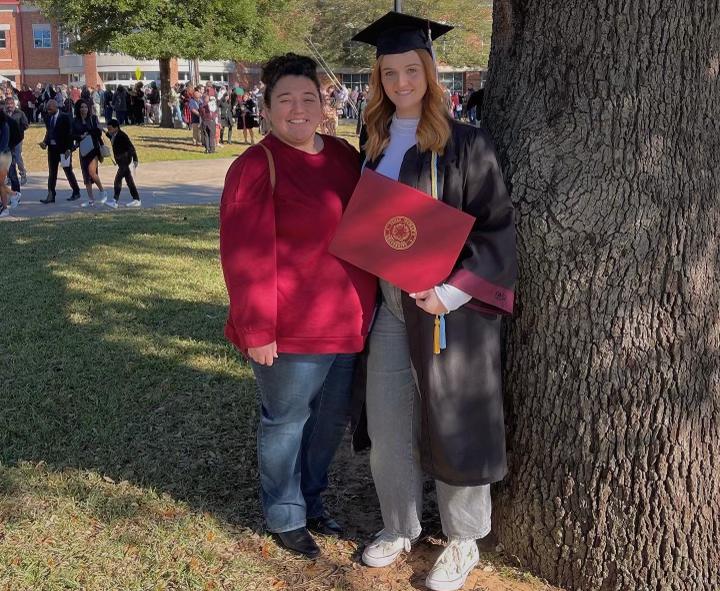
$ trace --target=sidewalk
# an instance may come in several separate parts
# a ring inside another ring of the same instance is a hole
[[[195,205],[219,203],[226,172],[234,158],[222,159],[157,162],[145,164],[141,163],[135,173],[135,179],[144,209],[168,205]],[[81,208],[80,204],[88,200],[83,184],[79,164],[74,157],[73,169],[81,186],[82,199],[72,202],[65,201],[71,192],[63,171],[59,169],[56,203],[47,205],[39,202],[47,196],[47,171],[36,172],[28,175],[28,183],[21,188],[22,198],[19,207],[11,209],[11,215],[0,221],[19,221],[31,218],[57,216],[73,214],[92,214],[96,212],[120,212],[131,198],[124,182],[120,198],[121,207],[116,210],[98,204],[95,208]],[[109,196],[113,193],[113,181],[117,167],[105,164],[100,166],[100,178]],[[96,200],[98,193],[95,187]]]

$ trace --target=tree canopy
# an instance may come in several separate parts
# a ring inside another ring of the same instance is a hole
[[[454,0],[450,2],[443,0],[404,0],[403,11],[409,14],[426,16],[431,19],[455,25],[455,29],[437,41],[435,48],[439,63],[455,66],[485,67],[488,62],[492,24],[492,2],[483,0]],[[353,35],[392,8],[392,3],[387,0],[345,0],[338,2],[331,0],[317,0],[311,33],[312,41],[319,49],[324,59],[333,66],[371,67],[375,53],[371,47],[349,41]]]
[[[309,26],[310,14],[303,8],[301,0],[209,0],[203,3],[179,3],[169,0],[122,0],[109,4],[95,0],[37,0],[37,4],[46,15],[60,24],[63,29],[72,34],[71,48],[78,53],[97,51],[111,51],[125,53],[139,59],[156,59],[177,57],[207,59],[261,60],[278,51],[300,48]]]

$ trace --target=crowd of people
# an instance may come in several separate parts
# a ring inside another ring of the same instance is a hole
[[[87,195],[87,201],[81,203],[81,207],[94,207],[98,201],[112,208],[118,208],[123,179],[128,186],[133,200],[127,206],[138,207],[142,204],[130,170],[130,165],[138,166],[137,153],[130,139],[120,128],[120,122],[112,116],[114,111],[105,110],[105,127],[100,123],[101,110],[111,91],[105,91],[99,84],[93,91],[89,87],[38,85],[33,92],[26,84],[19,92],[8,83],[0,91],[5,98],[0,111],[0,217],[9,217],[11,209],[19,207],[22,197],[21,188],[28,180],[22,152],[25,133],[31,122],[43,122],[46,133],[39,145],[47,154],[48,170],[47,195],[40,203],[50,204],[55,202],[58,168],[62,167],[72,191],[68,201],[81,200],[81,191],[72,167],[73,153],[78,152],[83,181]],[[108,197],[99,175],[98,164],[111,155],[118,166],[112,197]],[[151,109],[150,117],[160,118]],[[99,200],[95,199],[95,187],[99,192]],[[104,136],[109,140],[109,147],[103,140]],[[150,94],[157,88],[150,85]]]
[[[117,208],[117,194],[110,201],[99,178],[98,165],[110,152],[103,144],[103,135],[109,132],[108,122],[115,121],[115,135],[125,125],[160,125],[162,95],[156,82],[135,81],[127,87],[121,84],[114,89],[102,86],[37,84],[34,88],[24,84],[19,91],[7,82],[0,86],[0,95],[3,99],[0,127],[9,126],[6,134],[0,133],[0,152],[9,152],[9,157],[0,158],[0,178],[11,185],[0,193],[0,217],[10,216],[10,209],[19,205],[22,196],[20,188],[27,181],[27,172],[22,155],[24,132],[32,122],[43,122],[47,125],[49,117],[61,116],[60,127],[47,130],[49,134],[63,136],[53,144],[43,143],[48,151],[48,194],[42,203],[51,203],[55,201],[58,166],[62,166],[72,190],[69,201],[80,199],[80,190],[72,168],[72,152],[79,149],[82,174],[88,198],[81,206],[95,207],[94,186],[98,189],[101,203]],[[242,143],[255,145],[257,132],[261,137],[268,133],[268,125],[264,110],[264,83],[259,83],[250,89],[219,83],[193,85],[187,81],[172,86],[167,99],[174,125],[191,130],[193,146],[203,146],[205,153],[213,154],[219,146],[233,143],[233,130],[242,131]],[[337,135],[339,118],[357,121],[355,132],[359,136],[370,91],[369,85],[349,87],[337,83],[321,90],[324,106],[319,131],[327,135]],[[478,121],[477,115],[482,105],[483,90],[469,86],[465,93],[445,91],[447,105],[452,117],[475,125]],[[128,205],[137,207],[141,203],[129,167],[131,163],[137,164],[137,154],[126,134],[122,132],[124,151],[118,162],[119,168],[113,188],[119,193],[122,180],[126,180],[133,199]],[[101,117],[108,129],[102,129]],[[70,157],[63,157],[69,149]],[[235,142],[240,143],[236,132]]]

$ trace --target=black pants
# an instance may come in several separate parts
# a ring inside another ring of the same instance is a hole
[[[131,195],[134,200],[138,200],[140,199],[130,168],[129,164],[119,164],[118,170],[114,182],[114,196],[115,200],[118,200],[121,192],[123,179],[125,180]]]
[[[17,171],[17,162],[15,156],[15,151],[13,148],[12,153],[12,159],[10,167],[8,171],[8,177],[11,183],[11,190],[14,192],[20,192],[20,184]]]
[[[54,198],[56,195],[56,187],[58,172],[58,167],[60,164],[60,160],[62,153],[54,146],[48,146],[48,169],[49,173],[48,178],[48,193]],[[74,194],[78,194],[81,192],[72,168],[72,160],[69,167],[63,167],[64,172],[67,179]]]

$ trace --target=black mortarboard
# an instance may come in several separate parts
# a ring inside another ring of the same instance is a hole
[[[351,40],[376,46],[377,50],[376,56],[402,53],[413,50],[424,49],[432,54],[432,41],[452,30],[453,26],[447,25],[397,12],[390,11],[354,36]]]

